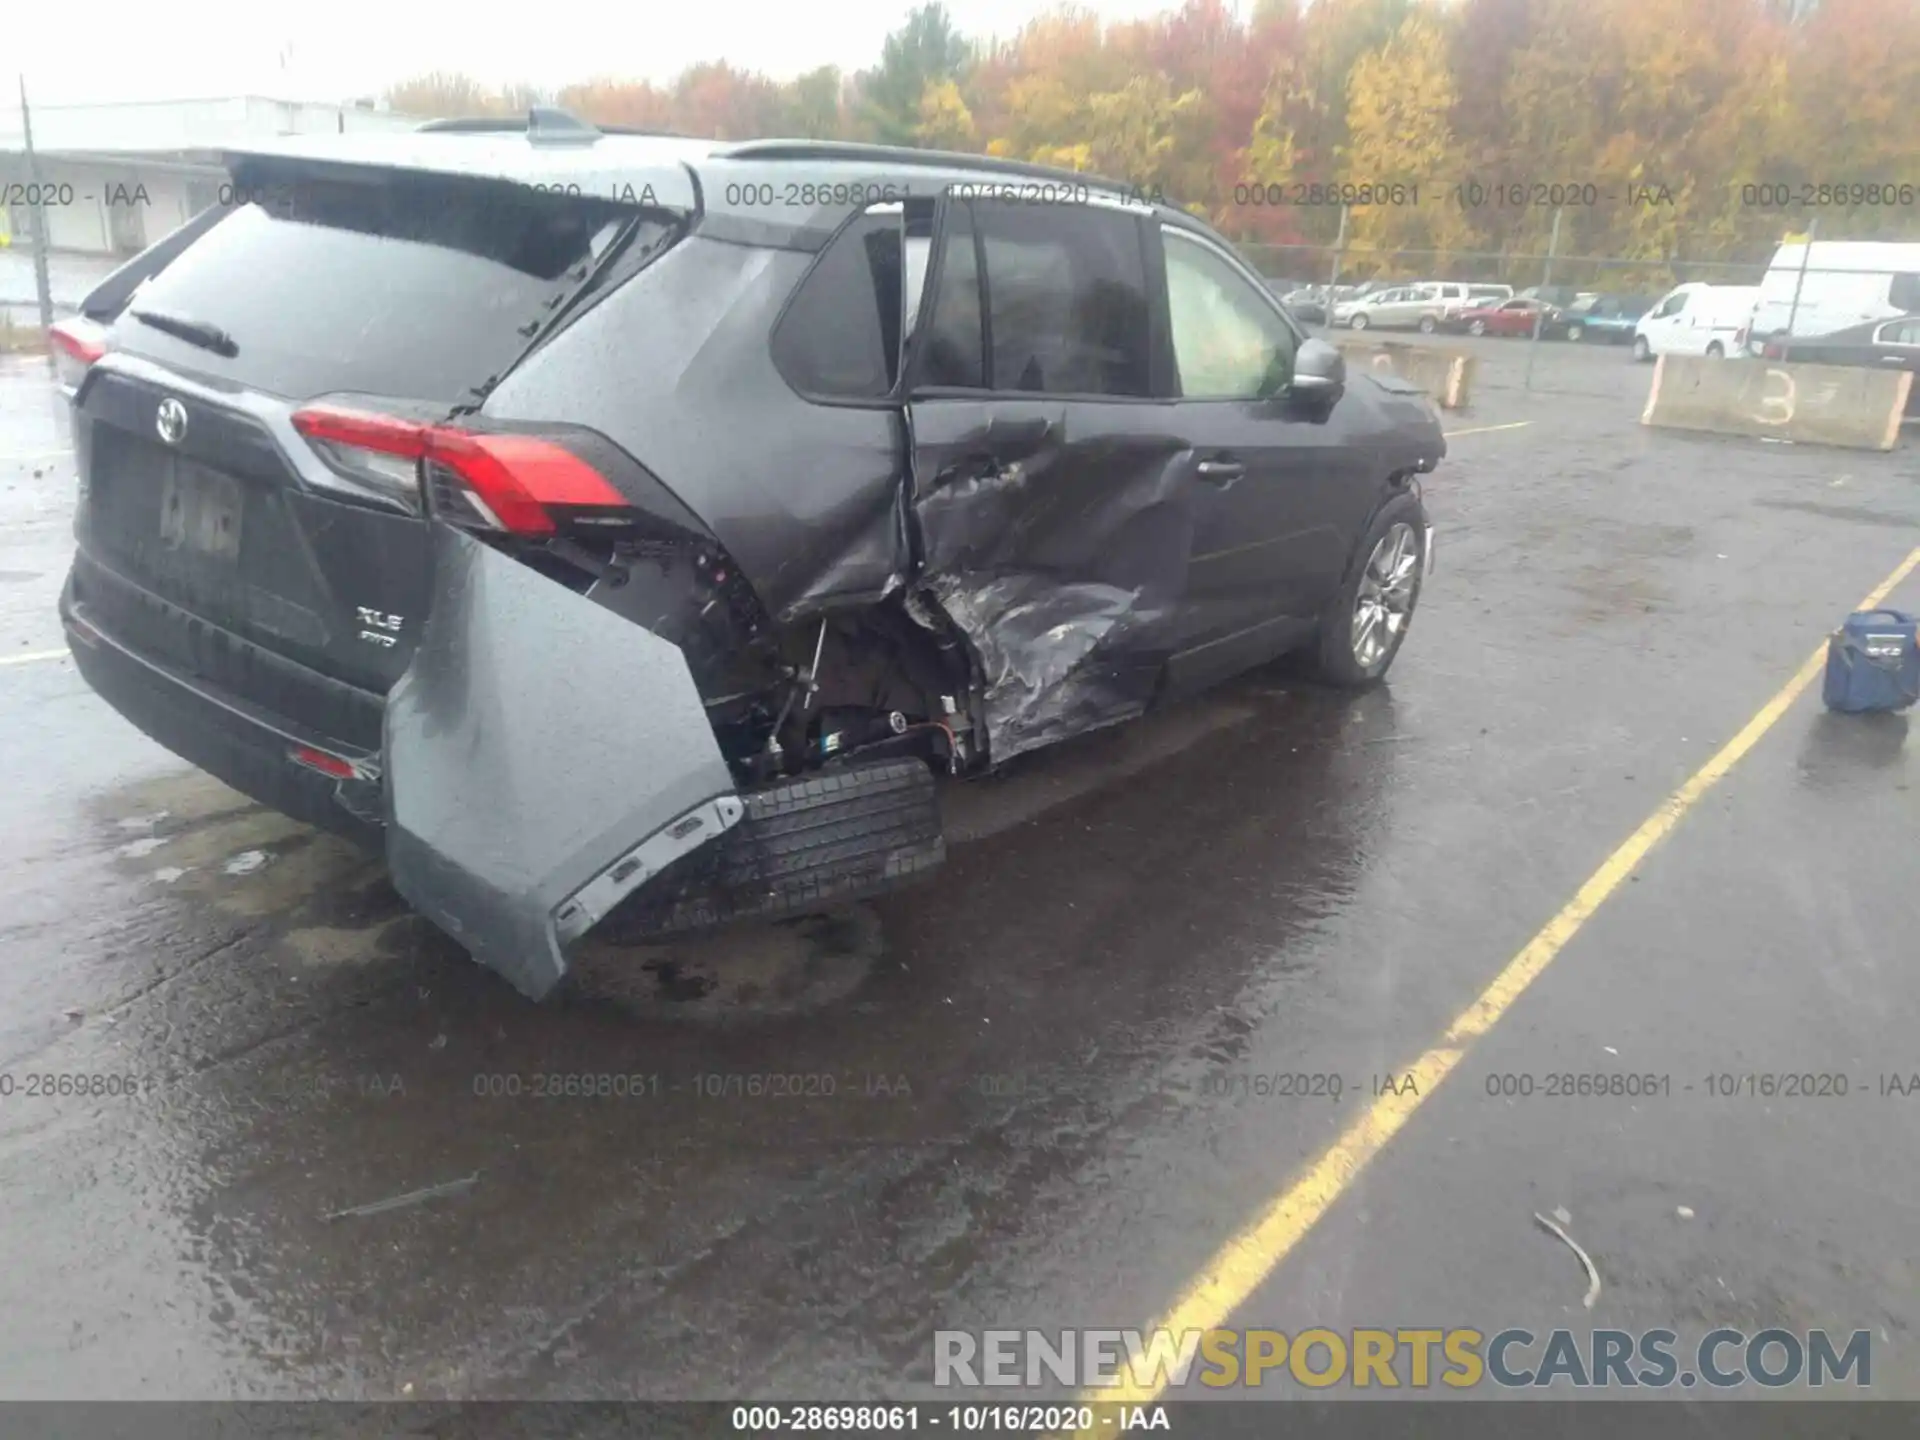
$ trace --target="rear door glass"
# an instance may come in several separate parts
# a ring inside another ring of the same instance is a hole
[[[999,392],[1145,397],[1150,391],[1147,271],[1140,223],[1132,213],[1095,206],[1061,205],[1029,206],[972,202],[985,256],[989,343],[989,384]]]
[[[239,207],[138,290],[129,308],[218,328],[234,341],[231,356],[182,340],[123,314],[115,328],[116,347],[185,369],[237,380],[250,388],[293,399],[346,390],[436,402],[455,401],[516,358],[553,301],[578,287],[585,267],[610,244],[632,212],[575,197],[538,195],[517,187],[390,176],[364,181],[299,181],[273,190],[270,201]]]
[[[898,205],[858,216],[831,241],[801,283],[773,332],[773,356],[783,376],[800,394],[841,399],[880,399],[893,390],[900,351],[903,280],[902,221]]]
[[[930,387],[984,388],[985,384],[984,333],[975,233],[970,206],[955,203],[949,210],[941,271],[919,363],[918,382]]]

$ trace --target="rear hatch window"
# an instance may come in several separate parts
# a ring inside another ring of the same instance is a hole
[[[405,667],[421,623],[428,560],[415,461],[306,440],[290,417],[314,404],[434,421],[481,402],[485,387],[570,314],[658,252],[674,232],[674,217],[501,182],[367,170],[365,179],[237,176],[239,190],[262,198],[236,209],[135,289],[113,325],[108,353],[81,387],[76,414],[86,489],[80,524],[82,549],[98,568],[84,601],[96,624],[138,650],[282,715],[297,706],[266,684],[266,669],[219,638],[227,634],[363,691],[383,692]]]
[[[427,401],[453,401],[515,360],[556,295],[578,283],[578,272],[610,244],[632,212],[601,202],[533,193],[520,187],[375,172],[370,180],[268,179],[240,187],[263,198],[237,209],[135,293],[129,310],[216,328],[232,342],[216,351],[122,315],[114,347],[172,366],[238,380],[251,389],[293,399],[346,390]]]

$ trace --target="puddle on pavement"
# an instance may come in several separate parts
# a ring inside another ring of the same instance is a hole
[[[1811,723],[1797,759],[1799,783],[1815,790],[1905,790],[1908,786],[1910,717],[1899,713],[1845,714],[1822,710]]]
[[[617,945],[588,936],[574,960],[573,987],[582,999],[610,1002],[627,1011],[658,1018],[722,1021],[792,1016],[822,1010],[845,1001],[861,986],[885,951],[881,918],[871,906],[855,905],[833,913],[778,922],[746,924],[713,934],[648,945]]]

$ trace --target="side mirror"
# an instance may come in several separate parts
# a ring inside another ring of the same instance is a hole
[[[1346,362],[1341,352],[1327,341],[1317,338],[1308,338],[1302,342],[1295,355],[1290,390],[1293,395],[1303,400],[1329,402],[1338,398],[1344,389],[1346,378]]]

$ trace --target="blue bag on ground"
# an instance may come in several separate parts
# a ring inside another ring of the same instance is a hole
[[[1915,617],[1895,610],[1857,611],[1829,638],[1823,692],[1827,708],[1848,713],[1903,710],[1920,701],[1920,624]]]

